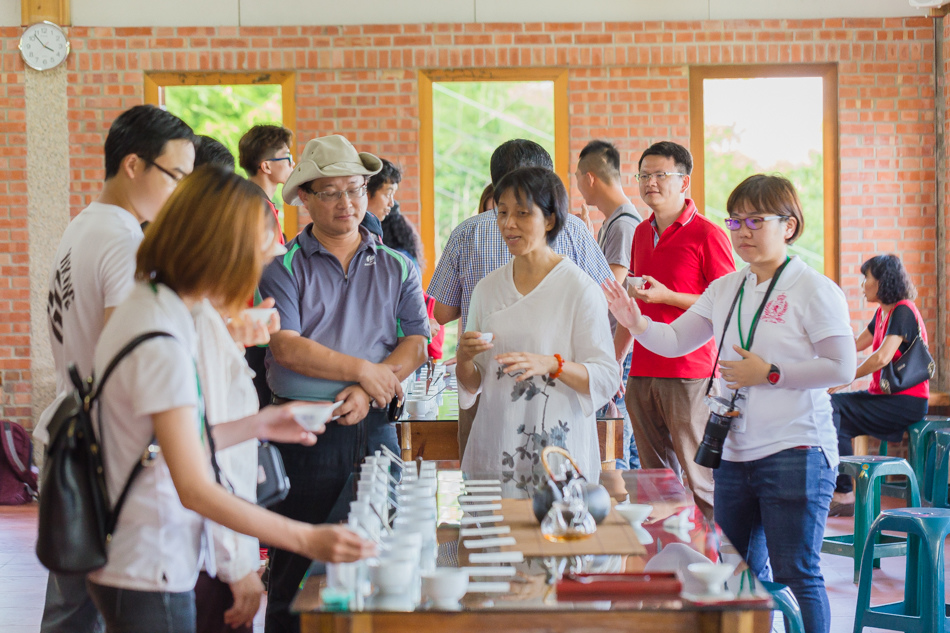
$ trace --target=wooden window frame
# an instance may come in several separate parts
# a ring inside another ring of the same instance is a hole
[[[267,71],[265,72],[146,72],[144,76],[145,103],[162,106],[164,101],[163,88],[171,86],[238,85],[265,84],[281,86],[282,108],[282,125],[295,134],[290,148],[291,154],[296,155],[295,146],[296,134],[295,73],[288,71]],[[299,228],[297,207],[285,204],[283,232],[290,239],[297,235]]]
[[[436,82],[479,82],[490,81],[523,82],[552,81],[554,85],[554,107],[555,149],[554,162],[555,170],[569,190],[569,146],[568,68],[475,68],[471,69],[428,69],[418,71],[420,134],[420,193],[421,199],[420,230],[427,262],[435,262],[435,208],[433,116],[432,84]],[[431,266],[424,274],[424,285],[428,286],[435,266]]]
[[[710,79],[808,77],[821,77],[823,82],[823,180],[824,202],[824,274],[836,282],[840,282],[840,172],[838,114],[838,71],[836,63],[815,64],[777,65],[772,64],[740,65],[691,66],[689,70],[691,151],[694,161],[690,194],[701,212],[705,210],[704,171],[705,146],[704,125],[704,95],[703,80]]]

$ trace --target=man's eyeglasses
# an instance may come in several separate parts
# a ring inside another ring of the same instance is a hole
[[[676,172],[657,172],[655,173],[641,173],[635,174],[637,181],[643,183],[647,183],[654,178],[659,183],[665,182],[669,177],[678,176],[686,176],[687,174]]]
[[[301,188],[308,193],[315,196],[323,202],[339,202],[345,194],[349,200],[356,200],[365,196],[367,192],[367,187],[365,184],[355,189],[327,192],[314,192],[308,188],[301,186]]]
[[[292,168],[295,164],[291,156],[285,156],[283,157],[277,157],[265,159],[265,162],[277,162],[286,160]]]
[[[176,185],[183,179],[184,175],[176,174],[164,168],[155,162],[150,160],[146,160],[146,163],[153,166],[173,180]]]
[[[788,216],[779,216],[773,215],[771,216],[752,216],[744,218],[735,218],[729,217],[724,220],[726,227],[731,231],[735,231],[739,230],[742,224],[752,230],[757,230],[761,229],[766,221],[777,220],[787,220]]]

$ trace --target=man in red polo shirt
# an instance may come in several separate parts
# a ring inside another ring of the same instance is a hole
[[[629,293],[636,299],[644,315],[657,322],[670,323],[691,307],[712,281],[735,270],[731,246],[725,231],[700,214],[692,200],[686,197],[693,159],[686,148],[673,142],[660,142],[649,147],[640,158],[638,178],[641,198],[653,210],[653,216],[636,227],[633,240],[630,277],[641,277],[639,288],[628,280]],[[681,478],[684,470],[696,503],[707,518],[713,519],[713,471],[695,464],[693,459],[701,440],[709,412],[704,400],[707,381],[713,369],[716,354],[715,341],[711,339],[706,345],[683,357],[669,358],[656,355],[635,342],[625,398],[643,468],[671,468]],[[618,360],[626,354],[632,337],[626,328],[618,327],[615,342]]]

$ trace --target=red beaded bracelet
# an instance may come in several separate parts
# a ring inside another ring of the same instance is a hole
[[[563,373],[563,369],[565,361],[560,354],[553,354],[558,362],[558,369],[554,372],[550,374],[550,378],[553,380],[558,378]]]

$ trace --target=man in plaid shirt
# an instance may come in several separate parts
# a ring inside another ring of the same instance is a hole
[[[490,210],[467,219],[454,229],[440,258],[427,291],[436,301],[434,316],[442,326],[461,317],[461,330],[465,330],[470,300],[476,284],[490,273],[508,263],[512,257],[498,227],[496,211]],[[570,214],[563,229],[558,235],[552,249],[570,259],[587,273],[598,285],[614,275],[586,223]],[[493,153],[490,164],[492,184],[496,185],[507,173],[522,167],[541,167],[553,170],[553,162],[546,150],[536,143],[523,139],[514,139],[501,144]],[[459,410],[459,457],[463,454],[477,409],[477,402],[472,408]]]

